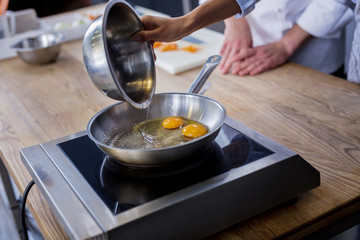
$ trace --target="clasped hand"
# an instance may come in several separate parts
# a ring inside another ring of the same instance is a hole
[[[252,39],[250,29],[246,20],[247,19],[236,19],[233,17],[225,20],[226,29],[225,27],[225,39],[220,52],[223,58],[223,59],[219,66],[220,71],[223,75],[229,72],[240,76],[251,75],[255,75],[278,66],[286,62],[289,57],[289,55],[285,48],[284,44],[280,41],[255,47],[252,46]]]
[[[244,48],[241,49],[236,53],[225,56],[223,55],[224,67],[220,66],[220,73],[226,74],[231,69],[231,73],[241,76],[250,75],[255,75],[265,71],[276,67],[281,65],[287,61],[288,55],[284,47],[280,41],[256,47]]]

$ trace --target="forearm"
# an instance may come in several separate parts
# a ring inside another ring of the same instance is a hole
[[[235,0],[209,0],[204,3],[200,5],[192,11],[184,16],[180,17],[184,22],[184,33],[188,34],[212,24],[230,17],[238,13],[241,13],[241,10],[238,4]]]
[[[230,28],[235,27],[243,29],[250,29],[247,21],[246,18],[240,18],[238,19],[233,16],[228,18],[224,21],[226,27]]]
[[[241,12],[241,9],[236,0],[208,0],[184,16],[173,18],[165,18],[146,15],[141,19],[144,25],[145,30],[138,32],[132,36],[132,41],[161,41],[166,42],[178,40],[190,34],[195,31],[214,23],[227,18]],[[249,12],[249,8],[254,5],[249,5],[245,10]],[[250,0],[251,2],[256,0]],[[255,2],[251,3],[255,5]]]
[[[284,35],[284,36],[280,41],[283,45],[289,57],[308,39],[312,36],[296,24]]]

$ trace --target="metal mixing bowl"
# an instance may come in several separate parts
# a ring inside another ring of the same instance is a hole
[[[152,97],[155,91],[155,66],[151,44],[148,42],[136,42],[131,40],[131,36],[135,33],[143,29],[143,24],[133,9],[127,2],[120,0],[113,0],[108,2],[103,15],[95,20],[89,27],[85,35],[83,42],[83,54],[85,66],[90,77],[99,90],[109,97],[116,100],[125,100],[134,107],[142,109],[146,108],[151,102]]]
[[[45,33],[36,36],[30,37],[23,39],[11,46],[17,53],[20,58],[27,63],[34,64],[44,64],[49,63],[55,61],[58,56],[60,52],[61,44],[64,38],[63,34],[59,33]]]

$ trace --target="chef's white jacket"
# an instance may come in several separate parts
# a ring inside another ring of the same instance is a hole
[[[240,16],[245,16],[249,23],[253,39],[253,45],[257,46],[277,41],[279,41],[293,26],[296,23],[304,30],[315,37],[310,39],[299,48],[293,55],[290,60],[326,73],[330,73],[335,71],[344,63],[345,51],[344,27],[353,19],[352,3],[347,0],[245,0],[236,0],[243,12]],[[200,0],[200,3],[206,1]]]
[[[262,45],[280,40],[289,29],[296,23],[304,30],[313,36],[294,53],[290,60],[323,72],[328,73],[334,72],[344,63],[345,53],[344,27],[353,19],[353,12],[351,8],[351,4],[344,0],[261,0],[256,6],[254,10],[246,16],[251,30],[254,46]]]
[[[358,0],[356,5],[355,12],[355,19],[356,25],[353,38],[353,42],[351,51],[350,55],[348,71],[348,81],[354,82],[360,84],[360,0]],[[354,3],[356,3],[356,0],[353,0]]]

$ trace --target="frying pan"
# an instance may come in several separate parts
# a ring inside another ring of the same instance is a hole
[[[120,163],[127,165],[143,167],[150,167],[171,164],[206,150],[215,139],[222,125],[226,115],[226,111],[222,105],[213,99],[197,94],[213,70],[221,60],[221,56],[212,56],[207,61],[196,79],[187,93],[167,93],[155,94],[148,109],[141,109],[135,108],[126,102],[119,102],[108,107],[95,114],[89,122],[87,129],[88,136],[103,152]],[[149,149],[129,149],[113,147],[108,144],[115,135],[120,132],[124,132],[132,128],[136,125],[148,119],[154,119],[169,116],[178,116],[197,121],[208,127],[208,133],[203,136],[182,144],[169,147]]]

